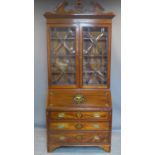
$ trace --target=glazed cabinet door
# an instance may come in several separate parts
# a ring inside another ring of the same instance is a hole
[[[49,88],[77,88],[79,85],[79,74],[78,47],[78,34],[79,34],[77,25],[65,25],[61,24],[59,25],[55,25],[51,24],[53,25],[48,25],[48,70]]]
[[[80,84],[82,88],[109,88],[110,86],[110,52],[111,26],[109,25],[92,25],[88,24],[86,25],[81,25],[80,28],[80,41],[81,49],[80,47],[81,66],[80,75],[81,79]]]

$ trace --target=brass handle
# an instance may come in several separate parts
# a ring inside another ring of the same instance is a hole
[[[100,116],[100,114],[98,113],[94,113],[94,117],[99,118]]]
[[[93,124],[94,127],[98,129],[100,128],[100,125],[98,124]]]
[[[77,124],[74,126],[78,129],[84,128],[83,127],[83,125],[81,124]]]
[[[63,124],[58,124],[58,128],[61,129],[62,129],[66,126]]]
[[[67,138],[65,136],[61,136],[58,138],[62,141],[63,141]]]
[[[79,119],[80,118],[82,117],[82,113],[81,112],[77,112],[76,115]]]
[[[101,141],[100,140],[100,137],[98,136],[94,136],[94,140],[97,142]]]
[[[83,95],[79,94],[77,95],[73,98],[75,104],[80,104],[84,103],[85,99]]]
[[[109,104],[107,103],[104,104],[106,105],[104,106],[109,107]]]
[[[58,113],[58,117],[60,118],[64,118],[64,115],[66,114],[62,113]]]

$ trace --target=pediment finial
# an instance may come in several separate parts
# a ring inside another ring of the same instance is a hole
[[[93,0],[92,2],[94,6],[94,12],[103,12],[104,10],[104,9],[101,4],[96,1]]]
[[[61,13],[65,12],[65,6],[69,5],[67,4],[69,3],[65,0],[64,1],[60,3],[57,5],[55,10],[54,11],[54,12]]]
[[[80,9],[81,11],[83,7],[82,0],[76,0],[75,4],[75,8],[80,11]]]
[[[54,11],[56,13],[64,14],[69,13],[84,13],[85,11],[89,12],[89,5],[88,8],[84,7],[83,3],[85,3],[81,0],[75,0],[74,7],[74,9],[70,9],[66,10],[65,7],[70,4],[69,3],[67,0],[63,0],[63,2],[59,3]],[[92,11],[91,9],[91,12],[98,13],[100,13],[104,11],[104,9],[97,1],[93,0],[91,2],[93,9]]]

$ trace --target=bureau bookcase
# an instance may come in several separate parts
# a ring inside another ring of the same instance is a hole
[[[48,57],[48,93],[46,109],[47,131],[47,147],[49,152],[61,146],[97,146],[103,148],[106,152],[110,152],[111,148],[112,111],[112,105],[110,87],[111,42],[112,19],[115,15],[111,12],[105,13],[101,5],[96,2],[93,5],[94,9],[90,12],[86,11],[79,0],[75,3],[75,9],[66,10],[65,6],[69,4],[65,1],[58,5],[56,9],[52,12],[47,12],[43,15],[46,17],[47,25],[47,35]]]

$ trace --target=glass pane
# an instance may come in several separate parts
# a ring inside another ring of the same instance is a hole
[[[60,28],[51,28],[51,67],[52,81],[52,85],[75,85],[76,81],[76,65],[75,61],[76,59],[75,55],[76,51],[76,32],[75,28],[71,27],[72,28],[62,28],[58,27]]]
[[[93,27],[87,27],[83,28],[83,85],[106,85],[107,83],[107,72],[108,48],[108,30],[107,28]]]

